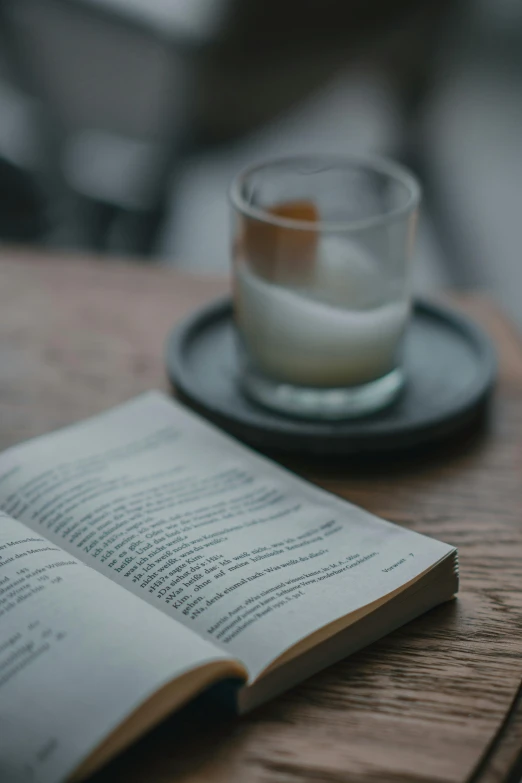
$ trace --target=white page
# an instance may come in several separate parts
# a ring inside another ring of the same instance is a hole
[[[227,657],[218,650],[181,626],[168,622],[164,616],[18,522],[0,514],[0,782],[9,783],[54,783],[61,780],[141,702],[173,677],[202,663]]]
[[[320,627],[387,594],[416,577],[452,551],[450,547],[381,520],[301,480],[233,440],[160,393],[152,392],[91,420],[15,448],[0,456],[0,506],[104,573],[243,661],[253,678],[286,649]]]

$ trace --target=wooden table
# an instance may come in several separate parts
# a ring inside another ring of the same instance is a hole
[[[168,721],[97,776],[98,783],[272,783],[340,783],[487,782],[508,780],[522,745],[522,700],[518,693],[522,671],[522,342],[491,302],[470,298],[461,303],[493,336],[500,352],[500,382],[487,431],[460,449],[438,451],[430,460],[393,462],[372,471],[342,467],[313,473],[323,486],[386,518],[459,546],[463,588],[458,601],[442,606],[362,652],[329,669],[246,718],[216,726],[194,719]],[[56,259],[5,252],[0,257],[0,447],[91,415],[151,387],[166,387],[163,360],[164,339],[173,323],[227,287],[223,281],[199,280],[174,272],[68,258]]]

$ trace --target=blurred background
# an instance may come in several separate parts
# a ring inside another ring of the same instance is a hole
[[[522,223],[522,0],[199,0],[0,0],[0,242],[101,253],[106,260],[127,255],[140,263],[170,264],[196,273],[228,271],[228,212],[226,191],[231,178],[243,165],[269,156],[305,152],[385,154],[403,161],[416,172],[425,188],[415,285],[423,293],[445,288],[482,289],[493,294],[522,327],[522,255],[519,235]]]

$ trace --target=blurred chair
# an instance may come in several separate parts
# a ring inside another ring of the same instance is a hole
[[[322,0],[306,4],[298,0],[1,0],[20,62],[32,80],[41,103],[47,107],[48,166],[60,195],[68,194],[66,242],[91,249],[125,251],[147,255],[152,254],[182,157],[209,144],[224,143],[256,128],[322,83],[337,68],[370,47],[379,55],[380,32],[398,31],[399,37],[411,18],[422,18],[424,37],[433,38],[437,20],[451,0]],[[392,59],[405,100],[405,113],[415,114],[428,80],[416,76],[424,67],[412,68],[410,55],[399,42]]]
[[[151,25],[143,24],[143,20],[121,14],[114,0],[115,13],[102,13],[102,3],[46,0],[1,0],[8,24],[9,41],[24,69],[28,73],[53,130],[53,139],[47,137],[49,167],[53,169],[55,180],[63,183],[68,193],[69,208],[66,223],[59,235],[65,244],[100,250],[114,248],[140,253],[151,253],[158,226],[162,220],[171,176],[182,140],[185,123],[189,108],[190,70],[185,51],[181,57],[162,19],[155,17]]]

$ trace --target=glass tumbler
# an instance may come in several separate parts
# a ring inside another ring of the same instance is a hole
[[[233,180],[230,193],[233,216],[233,291],[239,355],[239,381],[245,393],[258,403],[286,415],[330,420],[363,416],[389,405],[399,393],[405,380],[401,360],[401,346],[411,310],[411,262],[420,189],[414,177],[402,167],[388,160],[347,157],[305,156],[275,160],[248,167]]]

